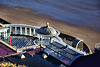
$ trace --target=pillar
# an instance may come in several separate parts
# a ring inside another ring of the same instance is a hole
[[[31,36],[31,28],[29,28],[29,33],[30,31],[29,35]]]
[[[17,27],[15,25],[15,34],[17,34]]]
[[[22,36],[22,27],[20,27],[20,33]]]
[[[27,27],[25,27],[25,35],[27,35]]]
[[[10,27],[10,34],[11,32],[11,25]]]
[[[35,35],[35,29],[33,29],[33,35]]]
[[[5,33],[5,39],[7,39],[7,30]]]
[[[4,36],[3,36],[5,40],[6,35],[5,37],[5,31],[4,33]]]

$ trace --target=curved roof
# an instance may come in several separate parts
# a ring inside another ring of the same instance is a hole
[[[55,35],[57,33],[55,29],[51,27],[48,27],[48,24],[47,26],[41,27],[39,31],[40,31],[41,34],[50,35]]]
[[[47,35],[59,35],[59,31],[58,31],[48,25],[50,24],[48,22],[47,25],[42,27],[41,28],[36,30],[36,31],[38,34]]]

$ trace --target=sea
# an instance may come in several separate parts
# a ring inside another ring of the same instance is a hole
[[[94,28],[96,30],[100,31],[100,0],[0,0],[0,4],[3,4],[16,7],[16,6],[19,7],[23,7],[32,9],[36,9],[37,11],[36,10],[35,14],[43,14],[47,15],[52,16],[53,19],[65,22],[66,23],[78,26],[88,26]]]

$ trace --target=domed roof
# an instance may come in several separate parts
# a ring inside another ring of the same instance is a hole
[[[57,36],[61,33],[59,31],[49,26],[49,23],[47,23],[46,26],[44,26],[35,30],[37,34],[41,35],[42,36],[50,37],[55,36]]]
[[[40,30],[39,30],[41,34],[48,35],[56,35],[56,33],[57,33],[55,29],[49,26],[49,23],[47,23],[47,25],[40,28]]]

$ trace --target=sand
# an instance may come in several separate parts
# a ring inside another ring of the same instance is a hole
[[[96,43],[100,43],[100,31],[93,30],[93,29],[88,26],[76,26],[59,21],[55,20],[54,20],[52,16],[45,15],[41,14],[36,14],[34,13],[38,10],[28,9],[30,8],[16,7],[8,6],[4,5],[0,5],[0,18],[4,18],[3,19],[8,21],[9,22],[13,24],[26,24],[35,26],[39,26],[39,27],[43,26],[48,22],[49,22],[51,27],[53,27],[63,33],[73,36],[77,38],[80,38],[84,40],[84,41],[93,52],[94,50],[94,48]]]

